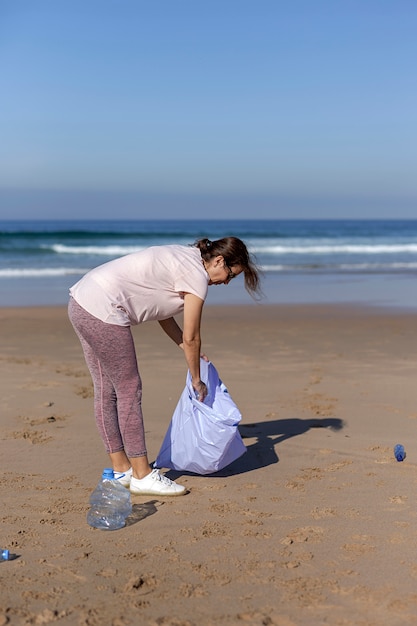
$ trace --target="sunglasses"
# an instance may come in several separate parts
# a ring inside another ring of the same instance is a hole
[[[234,274],[230,267],[225,263],[224,262],[224,267],[227,271],[228,275],[228,278],[227,278],[229,281],[236,277],[236,274]]]

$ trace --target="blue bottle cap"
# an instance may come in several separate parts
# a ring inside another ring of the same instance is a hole
[[[112,468],[105,468],[103,471],[102,476],[103,480],[105,478],[110,479],[114,479],[114,472]]]
[[[9,560],[10,555],[9,550],[5,549],[1,551],[1,556],[2,560],[6,561]]]

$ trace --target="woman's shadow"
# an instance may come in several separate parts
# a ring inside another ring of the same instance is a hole
[[[256,438],[256,442],[248,444],[246,453],[225,468],[217,472],[206,475],[214,477],[225,477],[245,473],[280,462],[275,449],[276,445],[290,438],[303,434],[313,428],[330,429],[334,431],[343,429],[343,421],[337,418],[323,418],[307,419],[291,418],[289,419],[277,420],[239,425],[239,432],[243,439]],[[170,470],[165,474],[173,480],[184,475],[194,475],[193,473],[175,470]]]

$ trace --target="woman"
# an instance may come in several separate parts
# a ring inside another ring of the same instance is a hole
[[[207,394],[206,385],[200,379],[200,357],[201,353],[200,322],[208,285],[226,284],[243,272],[246,289],[253,295],[259,292],[259,276],[258,271],[244,243],[236,237],[228,237],[213,241],[201,239],[192,246],[172,245],[156,246],[113,260],[90,271],[70,289],[69,317],[81,343],[94,386],[94,409],[97,426],[111,461],[116,476],[133,494],[177,496],[185,493],[186,489],[150,467],[147,455],[141,406],[142,386],[130,327],[143,322],[157,320],[169,337],[183,350],[198,399],[202,402]],[[173,316],[183,311],[184,330],[179,327]]]

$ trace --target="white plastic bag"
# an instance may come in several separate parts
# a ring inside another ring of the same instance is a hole
[[[159,468],[168,468],[202,474],[208,474],[221,470],[247,451],[237,427],[241,419],[241,414],[218,375],[217,371],[211,362],[207,362],[201,359],[200,368],[201,380],[207,385],[208,394],[203,403],[198,401],[192,385],[190,372],[187,373],[186,385],[177,405],[160,450],[154,465]]]

